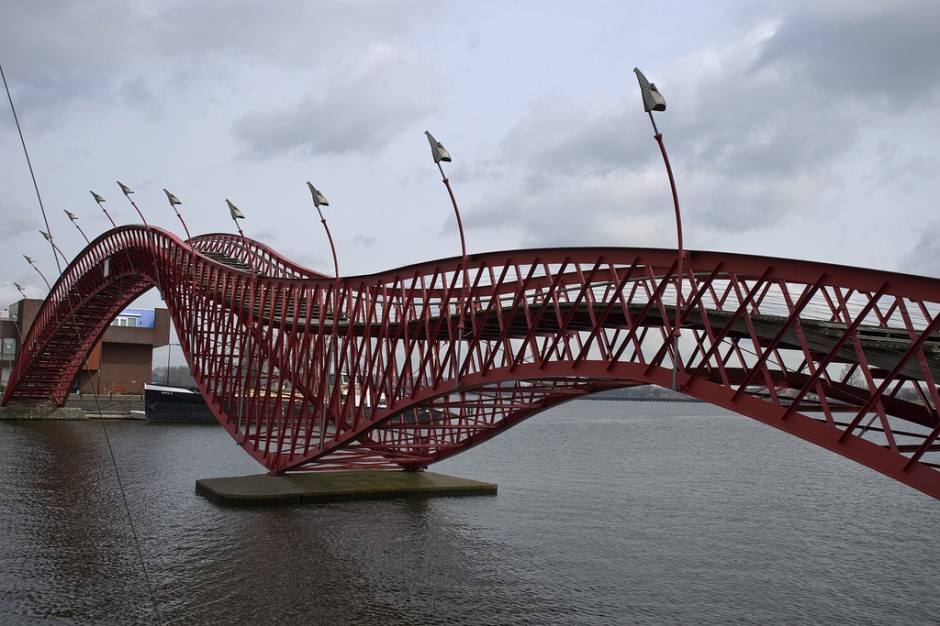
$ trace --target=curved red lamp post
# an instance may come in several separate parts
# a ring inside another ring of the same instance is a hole
[[[131,198],[131,194],[134,194],[133,190],[119,181],[116,181],[121,189],[125,196],[141,218],[145,227],[149,230],[149,225],[146,220],[142,212],[137,205],[135,201]]]
[[[675,211],[677,235],[677,278],[676,282],[677,296],[675,319],[672,330],[673,344],[673,369],[672,386],[674,390],[679,391],[678,375],[679,359],[678,343],[680,335],[681,321],[681,311],[683,298],[682,291],[684,253],[680,208],[675,181],[663,140],[662,135],[658,130],[653,115],[653,111],[666,111],[665,99],[654,84],[649,82],[638,68],[634,68],[641,90],[645,110],[649,115],[654,131],[654,136],[660,148],[667,172],[673,198]]]
[[[341,385],[340,375],[336,352],[339,315],[339,295],[340,289],[339,285],[340,277],[338,265],[338,258],[333,239],[326,220],[320,207],[330,205],[326,197],[308,181],[307,185],[312,197],[313,202],[318,213],[322,224],[326,232],[331,250],[334,266],[334,287],[333,306],[334,310],[331,326],[330,348],[327,357],[333,366],[334,386]],[[322,449],[325,442],[327,411],[330,394],[329,385],[326,384],[320,426],[320,448]]]
[[[89,239],[77,222],[78,218],[75,214],[67,210],[64,210],[65,213],[70,220],[75,226],[82,235],[86,242],[86,243],[91,244]]]
[[[452,158],[446,148],[432,136],[430,132],[426,131],[425,132],[431,146],[432,156],[442,176],[442,180],[446,187],[448,192],[454,209],[461,241],[462,259],[466,265],[467,256],[465,236],[458,206],[448,179],[444,173],[441,162],[451,162]]]
[[[53,238],[51,234],[43,230],[39,230],[40,234],[49,242],[53,249],[62,259],[65,264],[68,265],[68,261],[66,256],[61,250],[54,242]]]
[[[307,185],[311,193],[314,204],[327,235],[329,242],[333,259],[335,276],[336,280],[339,281],[339,277],[338,258],[332,237],[326,220],[320,208],[322,206],[329,206],[329,202],[322,193],[318,190],[308,181]]]
[[[21,321],[22,313],[22,307],[19,307],[19,311],[17,317],[13,319],[17,332],[20,347],[22,345],[23,339],[22,319]],[[23,286],[14,281],[13,284],[22,296],[25,301],[28,297]],[[11,318],[12,316],[12,310],[11,312]]]
[[[235,224],[243,246],[249,254],[250,258],[254,261],[253,251],[248,246],[243,230],[237,220],[246,218],[244,213],[227,198],[226,203],[230,211],[231,218]],[[236,433],[241,433],[244,401],[247,390],[247,384],[249,372],[249,363],[243,363],[243,380],[241,392],[239,396]],[[257,271],[252,262],[249,297],[250,297],[249,311],[254,308],[255,292],[255,279]],[[246,354],[250,354],[252,333],[245,333],[242,352],[243,361]],[[247,437],[248,426],[246,422],[244,433]]]
[[[176,215],[182,224],[186,233],[187,239],[188,240],[192,238],[188,230],[188,228],[180,212],[176,207],[181,204],[181,201],[173,194],[164,188],[163,190],[167,197],[169,203],[173,209]]]
[[[49,282],[41,271],[36,265],[34,260],[30,257],[26,255],[23,255],[26,260],[40,276],[46,285],[51,292],[51,286]]]
[[[456,217],[461,243],[463,277],[460,301],[458,307],[459,316],[458,323],[458,333],[456,349],[455,387],[459,387],[460,368],[460,347],[465,328],[464,316],[466,303],[466,291],[469,286],[468,260],[465,236],[459,209],[453,192],[448,179],[444,173],[441,162],[452,162],[451,156],[444,146],[434,138],[429,131],[424,131],[429,141],[434,161],[438,167],[452,203]]]
[[[104,205],[105,199],[93,191],[90,192],[95,201],[102,210],[108,219],[111,223],[113,228],[116,228],[116,223],[110,215]]]

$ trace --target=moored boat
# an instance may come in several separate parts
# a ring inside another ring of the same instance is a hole
[[[148,422],[216,423],[216,420],[205,400],[199,391],[183,388],[149,384],[145,384],[144,399],[145,416]]]

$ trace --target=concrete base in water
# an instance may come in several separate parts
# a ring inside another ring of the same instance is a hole
[[[262,475],[200,479],[196,481],[196,493],[216,503],[244,505],[271,504],[307,504],[343,500],[376,499],[409,496],[461,496],[496,495],[498,485],[430,472],[418,472],[362,470],[358,471],[314,472],[276,476]]]
[[[81,420],[86,419],[84,412],[80,408],[70,407],[40,406],[10,406],[6,407],[0,407],[0,419],[5,420]]]

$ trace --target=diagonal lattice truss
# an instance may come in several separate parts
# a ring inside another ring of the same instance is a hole
[[[398,468],[417,470],[479,444],[544,409],[592,392],[644,384],[670,387],[674,377],[683,393],[737,412],[815,443],[940,499],[940,458],[937,377],[940,373],[940,280],[816,263],[709,252],[691,252],[679,282],[674,250],[586,248],[509,251],[434,261],[367,276],[331,278],[285,260],[264,245],[229,235],[206,235],[184,242],[162,229],[125,226],[102,235],[76,258],[53,288],[25,342],[2,403],[65,403],[70,383],[111,320],[143,292],[156,285],[164,299],[198,385],[217,418],[238,444],[272,473],[339,468]],[[671,332],[680,300],[681,337],[673,344]]]

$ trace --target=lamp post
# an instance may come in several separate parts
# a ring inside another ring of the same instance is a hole
[[[41,271],[36,265],[34,260],[30,257],[26,255],[23,255],[24,259],[32,266],[35,271],[39,274],[49,290],[51,291],[51,285]]]
[[[164,188],[163,190],[167,197],[168,201],[182,224],[186,233],[187,240],[191,240],[191,236],[189,232],[181,213],[176,207],[181,204],[181,201],[173,194]]]
[[[241,391],[239,397],[236,433],[240,432],[242,425],[242,419],[244,399],[247,390],[250,365],[248,357],[251,349],[251,329],[249,323],[249,331],[246,335],[241,357],[241,364],[243,371],[243,379]],[[254,255],[250,253],[244,233],[238,221],[240,219],[245,219],[245,214],[226,198],[226,203],[230,211],[231,217],[239,233],[244,248],[249,251],[252,261]],[[250,321],[253,317],[255,294],[255,269],[252,263],[250,270],[249,312],[248,317]],[[245,437],[247,437],[248,426],[246,422],[245,429]]]
[[[67,210],[64,210],[65,213],[70,220],[75,226],[82,235],[86,242],[86,243],[91,244],[89,239],[77,222],[78,218],[75,214]]]
[[[134,194],[133,190],[119,181],[115,181],[118,184],[125,196],[141,218],[143,222],[145,227],[149,230],[149,225],[146,220],[142,212],[136,204],[136,202],[131,198],[131,194]]]
[[[182,224],[186,233],[187,241],[192,240],[187,226],[180,212],[176,207],[182,202],[173,194],[164,188],[163,190],[167,196],[168,202]],[[190,309],[191,327],[188,335],[190,338],[190,349],[195,349],[195,329],[196,311],[191,298],[190,303]],[[195,276],[192,264],[190,263],[191,280],[195,283]],[[196,293],[194,284],[191,296]]]
[[[116,228],[116,224],[108,212],[104,205],[105,199],[93,191],[90,191],[95,201],[102,210],[108,219],[111,223],[113,228]]]
[[[681,310],[683,298],[682,290],[684,253],[680,207],[674,178],[662,136],[656,125],[652,111],[666,111],[665,99],[654,84],[649,82],[638,68],[634,68],[640,87],[645,111],[648,113],[654,130],[654,138],[658,143],[666,169],[674,202],[677,236],[677,277],[676,284],[677,296],[675,318],[672,331],[673,343],[673,369],[672,384],[673,390],[679,391],[678,374],[678,364],[679,360],[678,343],[680,335],[681,315]]]
[[[68,265],[68,262],[66,257],[59,247],[55,244],[53,238],[51,234],[45,231],[39,230],[40,234],[49,242],[53,249],[62,259],[65,264]]]
[[[116,181],[125,196],[141,218],[145,227],[148,245],[150,245],[152,235],[150,227],[143,214],[135,202],[131,197],[134,191],[119,181]],[[162,299],[164,287],[161,283],[159,265],[155,256],[152,261],[154,272],[154,277]]]
[[[333,259],[336,282],[340,281],[339,280],[338,258],[332,237],[326,220],[320,208],[322,206],[329,206],[329,202],[322,193],[318,190],[308,181],[307,185],[310,191],[316,209],[319,215],[322,224],[326,232],[330,246]]]
[[[448,179],[444,173],[441,162],[452,162],[451,156],[441,143],[437,141],[429,131],[425,131],[431,148],[432,156],[442,176],[442,180],[447,190],[452,203],[458,227],[461,243],[462,272],[463,276],[462,284],[458,306],[458,333],[456,349],[455,388],[459,386],[459,379],[461,366],[460,359],[460,348],[465,328],[464,311],[466,300],[466,291],[469,282],[468,265],[468,260],[465,235],[459,210],[456,200]]]
[[[307,185],[327,236],[331,250],[334,266],[334,278],[333,315],[331,326],[330,346],[327,355],[328,363],[332,364],[334,380],[334,390],[340,382],[336,350],[338,331],[339,307],[340,277],[338,263],[338,258],[333,240],[326,219],[322,213],[321,206],[330,206],[325,196],[308,181]],[[323,402],[323,411],[321,417],[319,446],[322,451],[325,442],[328,402],[331,393],[328,385],[329,371],[327,371],[327,383],[324,387],[325,391]],[[321,311],[321,321],[324,317],[325,313]]]
[[[22,347],[23,338],[22,319],[23,304],[21,303],[18,308],[17,316],[14,320],[16,326],[18,338],[18,346]],[[29,299],[24,289],[18,282],[13,282],[14,286],[21,294],[24,301]]]
[[[442,176],[442,180],[448,191],[454,210],[459,232],[461,243],[462,258],[465,263],[467,259],[466,242],[459,209],[448,179],[444,173],[441,162],[451,162],[452,158],[446,148],[432,136],[430,132],[426,131],[425,132],[431,146],[432,156]]]

